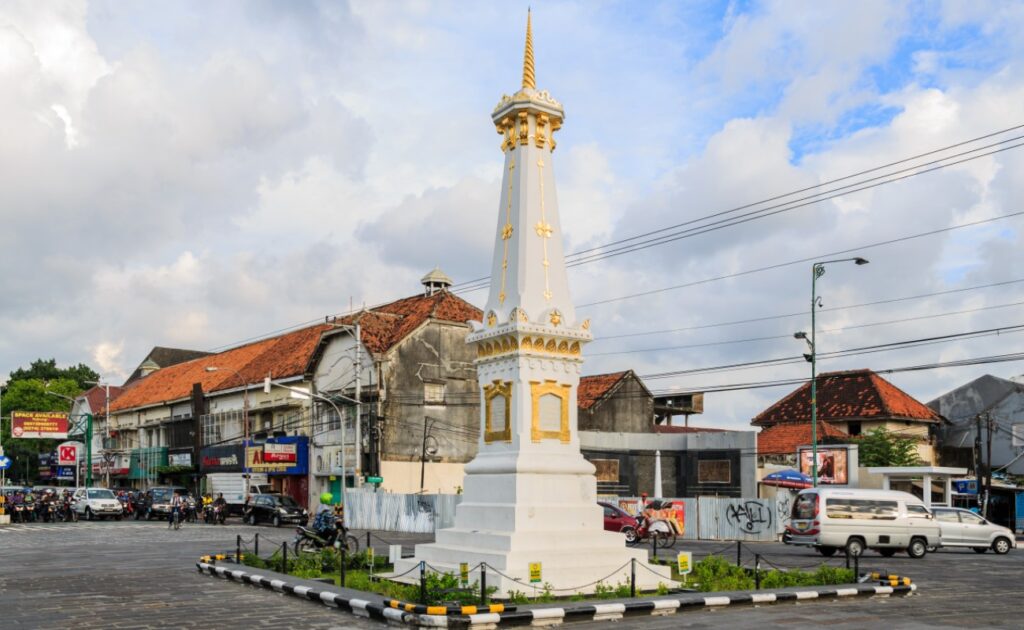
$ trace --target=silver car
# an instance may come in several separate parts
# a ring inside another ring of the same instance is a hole
[[[1017,547],[1014,533],[1008,528],[991,523],[979,515],[964,509],[944,507],[934,507],[932,510],[941,531],[941,542],[943,547],[969,547],[978,553],[985,553],[989,548],[998,554],[1006,554],[1012,548]]]

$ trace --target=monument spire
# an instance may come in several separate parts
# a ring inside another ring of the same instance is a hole
[[[490,291],[482,322],[474,322],[466,341],[475,351],[481,417],[477,456],[464,467],[464,497],[456,511],[454,526],[436,531],[434,544],[417,545],[415,557],[395,561],[395,574],[409,574],[420,561],[453,573],[463,562],[474,568],[484,562],[499,575],[488,573],[488,582],[505,597],[520,584],[506,575],[525,575],[532,563],[543,562],[545,580],[558,589],[592,591],[598,581],[626,581],[634,560],[645,569],[636,576],[638,587],[650,589],[672,581],[668,568],[646,564],[647,550],[625,548],[621,534],[604,531],[596,494],[595,467],[582,456],[578,420],[578,388],[585,344],[592,339],[589,320],[578,321],[569,291],[554,176],[555,135],[564,120],[563,106],[546,91],[536,89],[531,18],[528,12],[522,88],[511,96],[503,96],[491,114],[496,130],[501,136],[504,162],[494,241]]]
[[[522,87],[524,89],[536,89],[534,58],[532,40],[531,13],[528,8],[528,13],[524,57]]]

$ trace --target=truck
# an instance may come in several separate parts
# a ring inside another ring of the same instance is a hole
[[[249,488],[249,495],[272,493],[266,473],[211,473],[206,476],[207,482],[206,486],[208,494],[215,498],[221,493],[228,504],[228,514],[241,515],[245,501],[246,478],[248,478]]]

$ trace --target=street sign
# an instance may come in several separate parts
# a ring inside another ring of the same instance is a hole
[[[530,583],[540,583],[542,579],[542,563],[538,562],[534,563],[529,563],[529,567]]]
[[[11,459],[5,456],[0,456],[0,470],[8,469],[11,465]]]
[[[65,443],[58,446],[58,465],[63,466],[72,466],[76,464],[77,460],[77,445],[73,443]]]
[[[380,476],[369,476],[367,477],[366,478],[366,482],[369,483],[375,484],[379,484],[383,483],[383,478]]]
[[[680,575],[685,575],[690,573],[692,569],[692,552],[684,551],[677,554],[677,570]]]
[[[460,563],[460,579],[462,584],[468,584],[469,580],[469,563]]]

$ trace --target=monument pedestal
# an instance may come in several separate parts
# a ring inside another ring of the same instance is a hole
[[[596,484],[591,465],[577,454],[578,462],[573,467],[587,472],[553,472],[568,463],[559,457],[538,460],[539,465],[550,472],[470,473],[473,463],[478,468],[497,468],[498,458],[483,457],[483,462],[475,460],[467,469],[464,500],[457,508],[454,528],[437,531],[435,543],[416,545],[416,556],[395,563],[395,573],[400,574],[425,561],[429,570],[459,575],[460,563],[467,563],[471,569],[470,581],[480,582],[479,563],[487,563],[487,587],[497,587],[496,597],[507,597],[512,590],[534,595],[550,585],[556,595],[588,594],[595,592],[598,582],[610,586],[630,583],[632,559],[636,559],[637,590],[653,590],[661,583],[672,587],[670,568],[647,564],[647,548],[627,548],[622,533],[603,531],[603,509],[596,502]],[[530,583],[530,566],[541,562],[541,582]],[[404,579],[411,582],[418,580],[418,573],[414,570]]]

